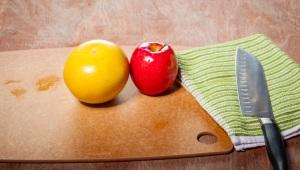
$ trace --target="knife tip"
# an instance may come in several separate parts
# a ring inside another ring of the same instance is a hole
[[[238,47],[236,50],[236,59],[239,60],[244,60],[242,61],[246,60],[247,57],[247,60],[253,60],[251,61],[256,60],[254,61],[258,63],[261,64],[259,60],[258,61],[257,57],[246,51],[245,49]]]
[[[242,53],[246,53],[246,51],[242,48],[238,47],[236,50],[236,52],[237,54]]]

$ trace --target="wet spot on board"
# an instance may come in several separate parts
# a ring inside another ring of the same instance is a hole
[[[49,75],[51,76],[47,76],[39,79],[36,83],[36,87],[38,91],[45,91],[49,89],[51,87],[55,86],[56,84],[60,79],[59,77],[54,75]]]
[[[15,88],[10,91],[12,95],[16,96],[17,97],[18,97],[25,94],[26,92],[27,91],[23,88],[19,87],[17,88]]]
[[[22,81],[20,80],[7,80],[3,83],[6,84],[20,83]]]
[[[167,121],[162,121],[155,124],[155,129],[163,129],[163,128],[167,127],[168,123]]]

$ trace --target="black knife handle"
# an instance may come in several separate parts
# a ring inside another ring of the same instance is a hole
[[[262,128],[264,135],[265,142],[269,158],[271,162],[274,169],[277,170],[288,170],[288,163],[287,156],[285,148],[280,131],[276,124],[275,125],[274,121],[271,121],[266,123],[262,122]]]

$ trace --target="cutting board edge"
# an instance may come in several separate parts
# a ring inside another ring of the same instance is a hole
[[[10,159],[0,159],[0,163],[8,163],[12,162],[23,163],[68,163],[80,163],[99,162],[114,162],[131,161],[135,161],[154,160],[160,160],[171,159],[184,158],[201,157],[215,155],[224,155],[232,152],[234,149],[233,145],[229,145],[229,147],[225,150],[217,152],[201,153],[186,154],[180,155],[157,156],[141,157],[124,157],[109,159],[111,158],[103,159],[71,159],[43,160],[24,160],[18,159],[14,160]]]

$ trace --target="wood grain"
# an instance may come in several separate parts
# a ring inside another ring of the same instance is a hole
[[[90,0],[81,2],[68,0],[56,1],[35,1],[1,0],[0,5],[0,50],[8,50],[73,46],[89,39],[100,38],[111,40],[120,44],[136,44],[146,40],[154,40],[165,41],[171,44],[199,46],[221,42],[260,32],[267,35],[295,60],[300,64],[300,33],[299,29],[300,17],[300,0],[255,0],[245,1],[241,0],[223,1],[216,0],[212,1],[193,0],[187,1],[182,0],[164,1],[125,0],[107,1],[98,1]],[[0,164],[0,169],[131,169],[231,169],[241,170],[264,169],[271,169],[264,147],[256,149],[248,150],[244,152],[235,152],[225,155],[179,159],[144,161],[101,163],[69,163],[65,164],[59,163],[30,164],[26,163]],[[300,138],[296,137],[287,141],[287,147],[292,170],[300,169]]]
[[[296,0],[254,0],[248,1],[238,0],[224,1],[216,0],[212,1],[198,0],[187,1],[185,0],[165,1],[155,0],[147,1],[135,0],[99,1],[95,0],[81,1],[76,0],[48,1],[37,2],[33,0],[20,1],[16,0],[2,0],[0,3],[0,50],[12,50],[19,49],[73,46],[90,39],[106,39],[124,45],[135,45],[144,41],[163,41],[172,44],[190,46],[200,46],[222,42],[238,38],[256,33],[264,33],[279,45],[292,56],[300,56],[299,50],[297,50],[300,39],[299,33],[300,29],[300,1]]]
[[[228,136],[212,119],[190,94],[179,84],[163,95],[154,97],[143,95],[137,90],[130,79],[118,97],[111,102],[97,105],[89,105],[81,103],[72,96],[62,80],[63,66],[72,48],[51,49],[0,52],[0,71],[1,75],[0,94],[1,103],[0,120],[0,161],[101,161],[163,158],[172,157],[181,157],[207,155],[226,153],[232,150],[232,145]],[[128,56],[135,46],[122,46]],[[203,135],[198,142],[197,138],[200,134]],[[216,140],[209,140],[214,136]],[[15,93],[10,93],[13,88]]]

